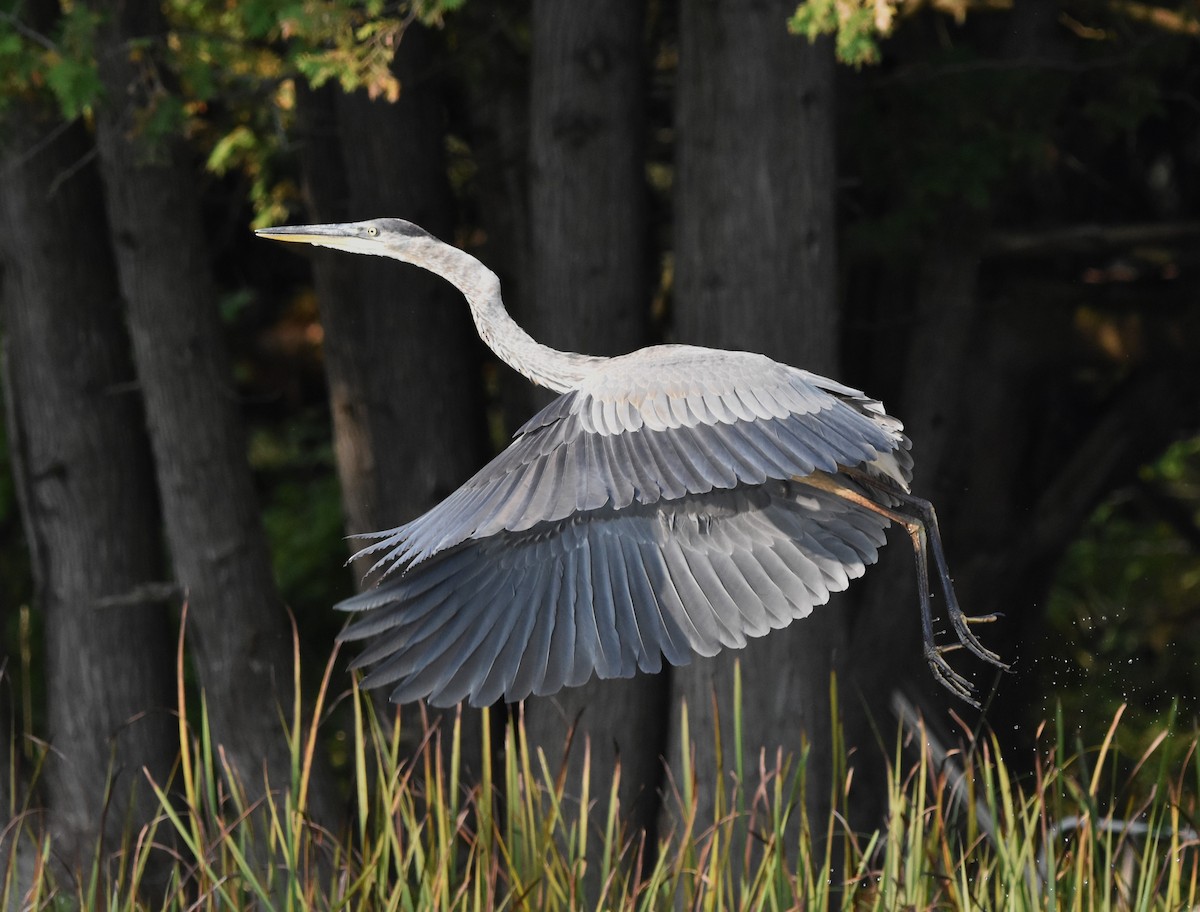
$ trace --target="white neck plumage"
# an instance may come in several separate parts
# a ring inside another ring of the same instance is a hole
[[[504,307],[499,278],[478,260],[460,249],[431,238],[420,246],[419,256],[407,250],[405,260],[438,275],[455,285],[467,299],[479,336],[500,359],[534,383],[561,393],[576,388],[584,377],[608,359],[557,350],[537,342],[515,322]]]

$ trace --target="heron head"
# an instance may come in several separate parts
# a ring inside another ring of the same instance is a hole
[[[380,218],[365,221],[317,225],[273,227],[255,230],[256,236],[288,242],[304,243],[357,253],[387,256],[409,262],[420,262],[431,244],[441,244],[426,231],[413,223],[397,218]]]

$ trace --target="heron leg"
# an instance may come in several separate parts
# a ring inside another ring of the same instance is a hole
[[[998,613],[976,616],[967,616],[960,607],[951,581],[936,517],[932,503],[905,494],[902,500],[908,502],[917,510],[925,513],[926,527],[932,531],[930,544],[947,599],[947,612],[957,634],[966,647],[980,659],[1006,671],[1010,670],[1010,666],[1002,661],[997,654],[983,646],[968,625],[975,623],[991,623],[999,617]]]
[[[944,658],[944,654],[962,647],[959,643],[940,645],[936,642],[933,626],[927,554],[929,550],[926,523],[922,517],[915,517],[884,506],[826,473],[817,473],[793,480],[831,493],[900,525],[907,531],[913,548],[916,565],[925,657],[936,680],[957,696],[977,708],[980,704],[973,698],[973,684],[952,668]]]
[[[951,667],[943,655],[960,647],[960,644],[940,645],[936,643],[933,627],[927,556],[927,537],[925,525],[905,519],[901,514],[896,514],[908,533],[913,546],[916,563],[919,595],[921,610],[925,657],[936,680],[956,695],[977,708],[980,704],[973,698],[973,687],[969,681]]]
[[[1002,661],[998,655],[984,646],[970,628],[970,624],[994,622],[1000,615],[996,613],[978,616],[967,616],[959,605],[948,568],[935,510],[929,501],[916,497],[882,480],[856,470],[847,470],[846,474],[857,481],[894,498],[917,513],[928,532],[930,546],[939,577],[947,602],[947,613],[959,639],[978,658],[1006,671],[1010,670],[1010,666]]]

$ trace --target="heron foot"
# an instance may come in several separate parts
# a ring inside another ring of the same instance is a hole
[[[963,620],[968,624],[976,624],[991,623],[1000,619],[1004,616],[1002,612],[993,612],[985,615],[978,615],[974,616],[964,615]]]
[[[979,659],[1005,671],[1012,670],[998,655],[985,647],[971,630],[971,625],[993,622],[1001,616],[998,612],[968,617],[959,606],[945,556],[935,512],[929,502],[913,496],[892,481],[854,469],[840,469],[838,475],[848,477],[862,487],[849,486],[842,479],[819,472],[796,480],[835,494],[843,499],[904,527],[911,540],[917,567],[918,588],[926,658],[936,679],[954,694],[977,707],[971,683],[950,668],[943,655],[955,649],[965,648]],[[946,602],[946,612],[958,642],[941,646],[937,644],[933,630],[929,580],[929,558],[931,554]],[[885,496],[880,500],[867,493],[867,488]]]
[[[925,651],[925,656],[935,679],[945,687],[961,699],[978,709],[980,704],[974,697],[974,687],[968,680],[950,666],[943,657],[944,653],[960,647],[959,643],[949,646],[939,646],[932,644],[926,644]]]
[[[1005,671],[1010,671],[1012,667],[1002,661],[998,655],[985,647],[978,639],[970,628],[970,623],[988,623],[996,619],[996,614],[970,617],[959,610],[949,612],[951,622],[960,642],[965,646],[978,658]]]

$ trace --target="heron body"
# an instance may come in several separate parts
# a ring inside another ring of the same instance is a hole
[[[390,685],[395,702],[424,698],[439,706],[467,700],[476,705],[546,694],[599,677],[626,677],[736,647],[806,615],[874,563],[889,523],[900,522],[914,541],[926,656],[938,680],[972,703],[970,683],[950,668],[933,636],[926,555],[929,542],[947,602],[947,613],[961,643],[989,662],[1001,664],[973,635],[964,616],[955,600],[931,506],[908,494],[913,465],[901,424],[858,390],[753,353],[664,344],[609,359],[557,351],[533,341],[505,312],[497,278],[476,259],[400,219],[379,219],[357,223],[265,229],[259,235],[396,258],[440,274],[464,292],[482,338],[501,358],[533,381],[562,394],[522,427],[509,446],[443,502],[408,524],[368,536],[380,584],[338,606],[363,615],[343,632],[343,639],[372,640],[355,664],[372,667],[364,685]]]

